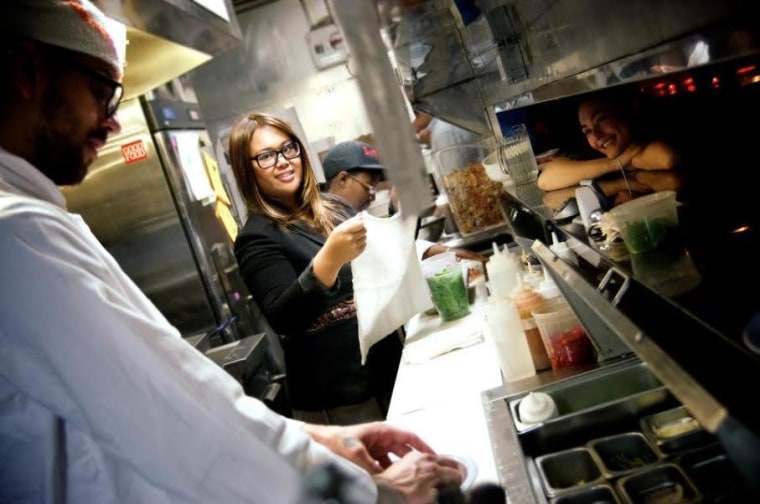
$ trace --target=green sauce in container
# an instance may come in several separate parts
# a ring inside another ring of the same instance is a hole
[[[637,220],[626,224],[624,231],[624,241],[630,252],[635,254],[645,252],[659,247],[662,242],[664,242],[669,232],[676,226],[667,219],[655,218],[644,218],[646,219]]]
[[[458,319],[470,314],[469,300],[462,273],[460,266],[455,268],[447,268],[426,279],[432,295],[433,301],[443,321],[449,321]]]

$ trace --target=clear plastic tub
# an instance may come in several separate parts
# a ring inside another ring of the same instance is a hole
[[[469,300],[461,265],[457,260],[454,252],[448,252],[436,255],[421,262],[421,268],[430,291],[433,302],[443,321],[449,321],[461,318],[469,314],[470,310]]]
[[[675,191],[661,191],[638,198],[622,204],[612,209],[608,214],[616,225],[628,250],[633,254],[642,253],[659,247],[666,242],[668,237],[678,225],[676,195]]]
[[[593,362],[595,357],[591,341],[588,337],[585,330],[566,301],[562,299],[558,299],[545,302],[543,306],[532,311],[531,312],[536,323],[550,361],[552,369],[560,369],[568,366]]]
[[[500,200],[502,189],[501,183],[492,181],[486,173],[483,162],[488,150],[483,143],[469,143],[456,145],[433,152],[433,157],[457,226],[461,235],[466,236],[507,223]]]

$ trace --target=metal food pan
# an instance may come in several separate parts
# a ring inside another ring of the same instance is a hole
[[[640,432],[628,432],[592,440],[587,444],[600,463],[605,474],[609,479],[636,471],[645,466],[657,463],[660,459],[660,455]]]
[[[640,422],[641,431],[663,454],[671,454],[686,449],[708,444],[714,440],[712,435],[704,429],[683,405],[642,418]]]
[[[588,373],[540,387],[534,390],[546,393],[554,399],[558,412],[558,417],[548,422],[595,408],[601,408],[610,403],[644,392],[664,387],[662,383],[656,378],[645,363],[638,362],[634,364],[628,363],[624,365],[598,370],[592,373]],[[518,432],[530,429],[540,424],[528,424],[520,421],[517,408],[520,402],[527,393],[511,397],[508,401],[510,409],[515,426]]]
[[[565,492],[604,482],[604,477],[596,460],[590,451],[584,447],[575,448],[541,456],[535,460],[546,494],[550,497],[557,496]]]
[[[705,502],[739,503],[752,502],[757,499],[733,463],[728,457],[723,447],[718,442],[685,453],[675,458],[676,462],[694,483],[703,496]]]
[[[702,495],[681,469],[676,464],[660,464],[632,473],[617,480],[616,487],[623,502],[627,504],[660,504],[671,503],[688,504],[702,501]]]
[[[626,432],[639,430],[639,422],[642,417],[680,404],[670,391],[656,380],[644,364],[616,368],[615,373],[593,373],[595,380],[580,376],[581,380],[570,379],[563,382],[537,389],[550,395],[557,403],[559,416],[539,424],[528,426],[520,423],[517,407],[524,394],[508,399],[511,415],[522,450],[528,456],[536,457],[549,453],[583,445],[592,439]],[[589,402],[589,397],[597,399]]]
[[[551,504],[620,504],[620,500],[612,487],[608,484],[600,484],[562,495],[551,500]]]

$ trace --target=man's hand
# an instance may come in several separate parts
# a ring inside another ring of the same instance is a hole
[[[456,460],[442,456],[413,451],[409,453],[374,478],[379,486],[387,486],[392,488],[402,495],[404,502],[411,504],[430,504],[436,502],[437,488],[447,485],[460,486],[464,478],[464,469]]]
[[[415,434],[382,422],[372,422],[347,426],[331,426],[308,424],[304,424],[304,430],[316,441],[326,446],[332,451],[362,467],[372,474],[378,474],[391,465],[390,453],[400,458],[412,451],[434,454],[434,450]]]
[[[459,462],[448,457],[437,455],[430,446],[415,434],[398,428],[383,422],[372,422],[348,426],[331,426],[308,424],[303,425],[304,430],[316,441],[324,445],[337,454],[364,468],[372,474],[378,486],[393,489],[392,494],[400,495],[401,501],[410,504],[430,504],[435,502],[437,492],[435,488],[447,485],[461,485],[466,472]],[[399,458],[395,463],[390,460],[391,453]]]

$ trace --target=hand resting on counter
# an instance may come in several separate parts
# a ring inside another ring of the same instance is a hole
[[[332,451],[362,467],[372,475],[378,485],[391,488],[404,498],[400,502],[425,504],[434,502],[437,487],[453,484],[460,485],[464,479],[463,469],[457,460],[448,457],[437,455],[431,447],[415,434],[382,422],[372,422],[347,426],[334,426],[304,424],[303,428],[314,440],[326,446]],[[399,458],[395,462],[391,462],[391,455]]]

